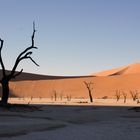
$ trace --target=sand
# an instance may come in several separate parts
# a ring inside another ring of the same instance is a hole
[[[98,106],[140,106],[140,101],[138,104],[138,100],[134,101],[131,99],[127,99],[125,103],[124,104],[124,99],[119,99],[119,101],[118,101],[115,99],[93,99],[93,100],[92,104],[89,99],[90,98],[73,98],[69,100],[70,99],[64,98],[62,100],[59,98],[55,101],[54,97],[53,99],[49,98],[31,98],[33,99],[29,98],[10,98],[8,102],[12,104],[27,104],[32,105],[36,104],[43,105],[75,105],[80,106],[78,105],[87,106],[95,105]]]
[[[128,110],[137,104],[131,101],[125,106],[121,106],[122,100],[117,103],[113,100],[107,100],[103,103],[101,99],[100,101],[95,101],[95,103],[77,103],[77,104],[73,101],[65,103],[55,102],[51,104],[40,104],[41,111],[36,111],[32,112],[24,111],[17,112],[11,111],[0,111],[0,140],[86,140],[84,139],[90,140],[94,139],[95,140],[136,140],[140,139],[140,134],[139,136],[140,128],[140,113],[133,110]],[[14,98],[13,101],[17,101]],[[129,103],[132,103],[131,107]],[[24,100],[25,101],[28,99]]]

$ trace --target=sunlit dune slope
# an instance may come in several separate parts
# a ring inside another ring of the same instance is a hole
[[[121,75],[132,74],[136,74],[140,73],[140,63],[135,63],[137,64],[130,64],[130,65],[119,68],[114,69],[110,70],[108,70],[101,72],[95,73],[92,75],[97,76],[106,76]]]

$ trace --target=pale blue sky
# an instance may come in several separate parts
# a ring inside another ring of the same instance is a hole
[[[32,33],[32,23],[35,19],[37,32],[36,33],[36,45],[39,49],[34,51],[33,57],[41,66],[37,67],[28,60],[24,61],[19,67],[19,68],[23,67],[25,72],[30,72],[43,74],[60,75],[85,75],[102,70],[114,68],[126,65],[132,63],[140,62],[140,0],[0,0],[0,37],[5,40],[5,46],[3,50],[3,56],[7,69],[11,69],[16,57],[22,50],[30,45],[30,37]]]

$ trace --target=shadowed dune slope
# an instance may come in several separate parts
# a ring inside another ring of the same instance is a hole
[[[74,78],[87,77],[91,77],[91,75],[89,76],[59,76],[45,75],[36,74],[23,72],[24,73],[22,73],[14,79],[11,80],[14,81],[20,81],[35,80],[52,80],[61,79]],[[0,72],[0,78],[1,80],[2,71],[1,69]],[[10,71],[6,71],[7,75]]]

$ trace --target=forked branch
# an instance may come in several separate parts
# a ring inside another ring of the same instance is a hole
[[[10,75],[9,76],[10,79],[14,78],[22,73],[23,69],[18,73],[15,74],[16,69],[18,65],[22,60],[26,59],[30,59],[35,65],[39,66],[31,56],[33,52],[30,50],[35,49],[36,49],[38,48],[34,46],[34,39],[36,30],[35,29],[35,23],[33,23],[33,33],[31,37],[31,46],[27,48],[19,54],[16,60]]]

